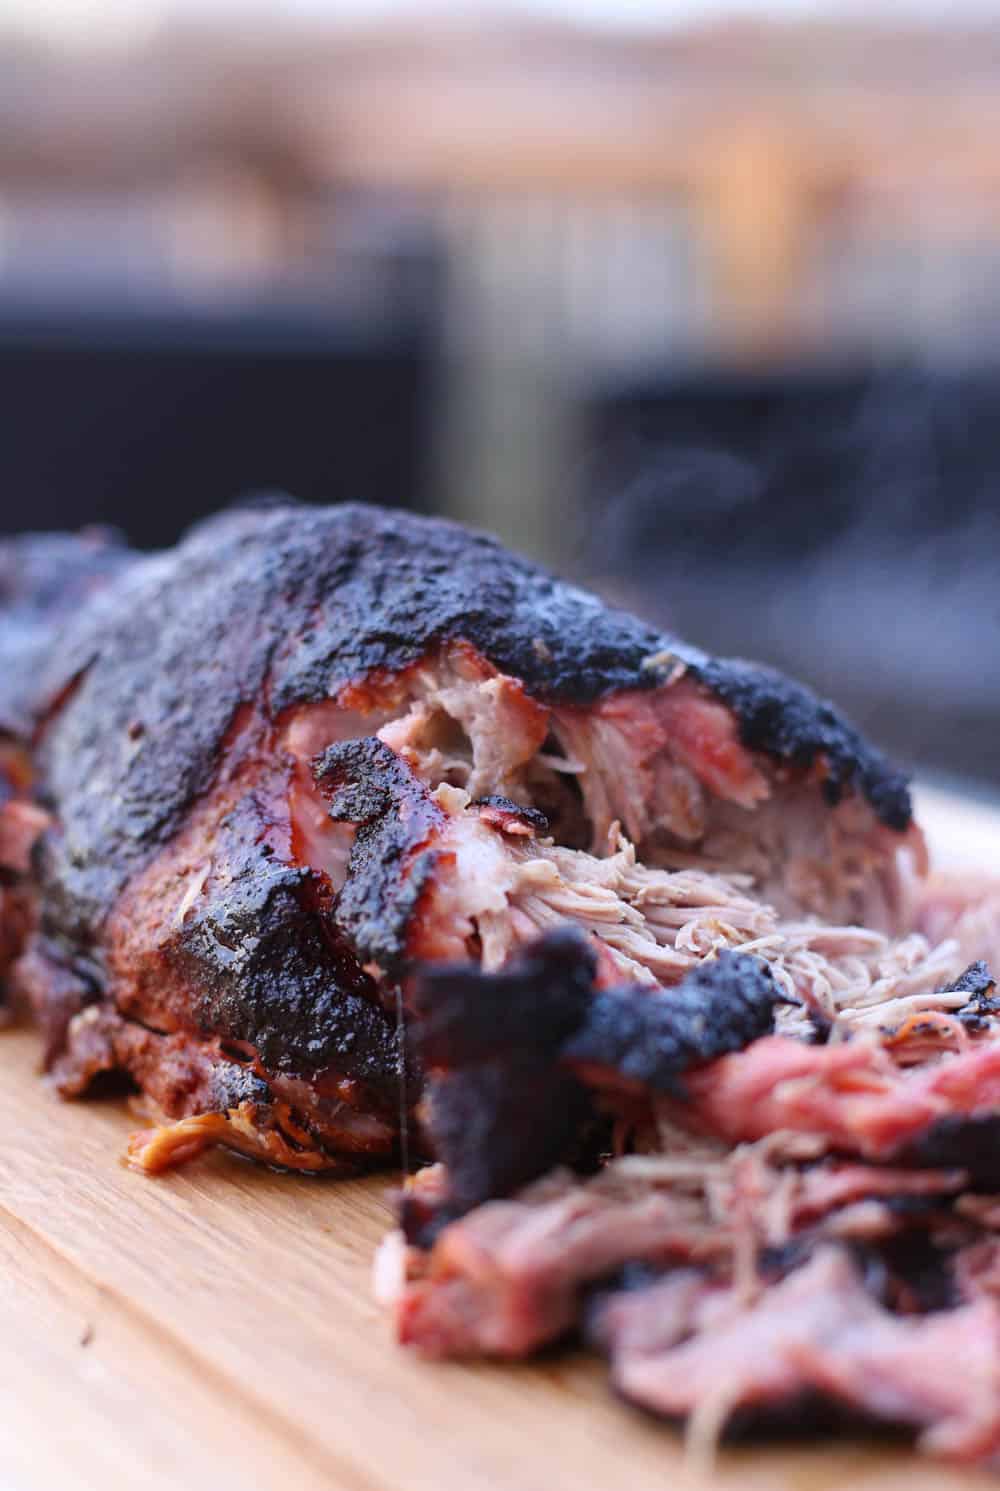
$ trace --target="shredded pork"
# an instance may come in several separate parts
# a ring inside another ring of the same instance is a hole
[[[121,1072],[138,1086],[143,1120],[129,1162],[154,1174],[221,1143],[283,1168],[332,1174],[410,1156],[444,1162],[419,1174],[400,1199],[400,1229],[380,1253],[377,1282],[406,1342],[430,1355],[519,1355],[580,1333],[607,1354],[617,1389],[642,1407],[685,1420],[696,1450],[745,1420],[821,1404],[910,1427],[925,1448],[963,1460],[995,1458],[1000,1444],[1000,1002],[988,963],[1000,950],[1000,897],[990,885],[930,881],[904,778],[831,707],[767,668],[705,656],[453,526],[371,510],[274,509],[219,517],[163,556],[96,555],[89,540],[26,540],[1,558],[0,984],[36,1011],[50,1082],[67,1097]]]
[[[440,810],[437,871],[415,950],[423,960],[471,961],[498,975],[567,923],[583,931],[597,955],[597,987],[670,991],[723,952],[759,958],[784,997],[773,1033],[684,1076],[683,1095],[656,1095],[621,1110],[612,1132],[617,1155],[589,1180],[564,1169],[456,1217],[448,1171],[423,1171],[407,1191],[407,1228],[388,1237],[376,1264],[380,1299],[394,1310],[400,1339],[427,1355],[520,1357],[585,1325],[624,1397],[670,1418],[686,1419],[694,1450],[704,1452],[727,1427],[813,1403],[912,1428],[922,1448],[963,1461],[990,1460],[1000,1452],[1000,1284],[999,1205],[969,1188],[1000,1190],[1000,1007],[985,963],[967,965],[1000,922],[993,888],[970,898],[920,888],[925,864],[920,838],[893,839],[854,798],[830,812],[807,783],[780,783],[740,759],[738,742],[712,708],[685,713],[685,692],[673,699],[669,753],[653,748],[649,719],[628,700],[599,711],[559,711],[513,730],[519,703],[493,680],[434,687],[425,675],[418,700],[379,729]]]
[[[320,738],[342,738],[374,728],[432,795],[449,820],[441,844],[445,857],[419,954],[454,959],[473,951],[486,969],[499,967],[520,945],[567,919],[598,937],[618,975],[653,985],[673,984],[702,959],[723,947],[754,953],[766,960],[784,989],[801,1001],[801,1009],[783,1018],[789,1033],[808,1034],[810,1019],[845,1030],[875,1017],[873,1010],[891,1000],[912,999],[913,1012],[963,967],[963,944],[944,937],[936,948],[922,935],[892,936],[911,921],[924,852],[918,835],[895,836],[876,823],[868,809],[850,797],[831,812],[811,787],[773,782],[739,747],[727,712],[703,700],[682,681],[653,704],[629,696],[592,711],[544,710],[514,680],[488,673],[460,648],[415,670],[379,703],[393,717],[324,714],[289,738],[301,760],[317,750]],[[307,793],[295,813],[315,863],[328,865],[338,880],[345,873],[345,841]],[[476,804],[495,795],[546,815],[547,832],[497,826]],[[849,910],[859,919],[839,924]]]

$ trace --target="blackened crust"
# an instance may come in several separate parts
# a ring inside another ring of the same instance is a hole
[[[134,558],[111,532],[97,529],[79,534],[26,534],[0,541],[0,653],[4,662],[0,674],[0,731],[27,738],[34,724],[34,709],[39,673],[62,625],[80,610],[86,599],[107,586]]]
[[[694,970],[668,994],[641,987],[596,991],[597,964],[587,937],[576,928],[557,928],[526,948],[503,969],[491,975],[471,966],[429,968],[416,979],[411,1001],[418,1016],[414,1038],[420,1061],[429,1074],[427,1124],[437,1156],[445,1162],[450,1177],[449,1217],[528,1183],[556,1163],[574,1159],[569,1150],[597,1113],[587,1092],[645,1098],[664,1092],[678,1094],[683,1071],[744,1046],[772,1030],[774,1006],[782,999],[768,970],[753,957],[727,952]]]
[[[388,746],[374,737],[332,745],[314,765],[314,776],[334,821],[357,825],[345,883],[337,898],[333,918],[337,929],[363,963],[375,963],[386,973],[399,973],[406,956],[407,930],[438,858],[430,843],[444,821],[444,815],[406,765]]]
[[[985,961],[978,960],[967,967],[951,987],[955,991],[965,993],[969,996],[968,1001],[955,1013],[967,1029],[977,1031],[983,1029],[989,1019],[1000,1015],[1000,1000],[997,996],[996,980]]]
[[[703,659],[690,670],[732,709],[738,721],[743,745],[795,766],[810,767],[821,757],[826,765],[824,792],[834,805],[851,785],[861,790],[885,825],[902,833],[910,825],[912,810],[907,778],[870,745],[830,702],[819,700],[811,691],[774,670],[738,659]]]
[[[517,824],[534,834],[545,834],[549,828],[549,822],[545,814],[536,808],[524,806],[500,794],[490,794],[474,801],[469,807],[479,810],[481,818],[497,827],[503,828],[510,824]]]
[[[902,830],[910,820],[905,782],[836,712],[781,676],[744,663],[715,661],[511,554],[491,538],[447,522],[366,507],[286,507],[229,512],[198,526],[174,551],[134,563],[113,587],[114,594],[87,608],[64,633],[32,695],[33,710],[44,713],[78,676],[81,680],[44,742],[42,767],[66,834],[48,876],[60,882],[65,911],[80,925],[96,926],[129,876],[171,837],[191,803],[211,782],[227,728],[241,703],[262,697],[273,716],[298,703],[323,699],[382,670],[398,673],[447,640],[465,639],[500,669],[522,679],[530,693],[546,700],[585,704],[616,690],[654,688],[680,662],[734,710],[747,746],[804,767],[824,755],[831,797],[856,782],[885,823]]]
[[[421,1064],[430,1069],[425,1120],[437,1156],[447,1167],[450,1188],[447,1202],[413,1240],[426,1247],[442,1224],[490,1198],[506,1196],[577,1151],[593,1115],[589,1095],[570,1073],[560,1070],[554,1061],[561,1044],[583,1019],[591,998],[597,964],[585,937],[575,929],[557,929],[528,947],[504,970],[490,976],[469,965],[429,969],[417,978],[411,995],[416,1014],[415,1041]]]
[[[436,1077],[430,1085],[425,1106],[425,1121],[436,1157],[447,1167],[449,1192],[446,1203],[412,1241],[427,1247],[442,1224],[491,1199],[507,1196],[578,1151],[594,1117],[587,1093],[572,1077],[554,1070],[522,1051],[507,1059]]]
[[[773,1031],[775,1005],[784,1002],[769,969],[756,958],[724,950],[694,969],[668,995],[640,989],[599,992],[588,1005],[585,1021],[559,1052],[562,1062],[592,1077],[605,1071],[612,1082],[620,1080],[655,1093],[683,1095],[682,1072],[742,1048]]]
[[[377,1001],[373,986],[349,950],[326,932],[312,902],[310,871],[278,863],[264,841],[252,798],[243,800],[220,827],[216,852],[227,873],[219,883],[211,878],[185,917],[184,925],[164,953],[168,965],[191,993],[190,1015],[197,1031],[253,1045],[265,1069],[294,1075],[330,1071],[364,1084],[371,1103],[397,1105],[403,1058],[395,1028]]]
[[[726,950],[690,971],[669,993],[638,986],[595,990],[596,961],[585,935],[573,927],[555,929],[524,950],[507,967],[491,974],[467,965],[429,969],[416,980],[412,1005],[421,1018],[416,1034],[423,1063],[430,1068],[455,1069],[523,1049],[580,1075],[593,1086],[625,1084],[650,1093],[679,1094],[682,1073],[744,1047],[773,1031],[775,1006],[786,1001],[767,967],[756,958]]]
[[[520,952],[507,967],[489,974],[470,964],[431,967],[416,977],[411,996],[412,1008],[419,1018],[415,1036],[423,1065],[429,1068],[454,1069],[506,1056],[517,1051],[531,1053],[551,1066],[565,1042],[579,1029],[594,998],[597,960],[586,938],[578,929],[568,926],[555,929]]]

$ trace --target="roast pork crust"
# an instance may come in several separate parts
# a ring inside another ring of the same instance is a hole
[[[213,1071],[237,1049],[271,1096],[253,1100],[261,1147],[282,1104],[293,1103],[303,1169],[344,1150],[382,1160],[394,1150],[402,1106],[417,1129],[418,1074],[408,1069],[400,1031],[410,969],[423,961],[469,959],[493,970],[554,922],[576,921],[599,948],[606,981],[675,984],[712,948],[750,943],[789,910],[898,928],[906,890],[896,862],[914,847],[905,782],[831,710],[794,685],[746,664],[714,662],[455,525],[367,508],[287,507],[229,512],[200,526],[174,551],[142,558],[104,540],[53,540],[64,593],[38,575],[11,589],[3,625],[15,643],[30,612],[33,666],[23,669],[8,733],[33,747],[38,800],[52,816],[32,855],[39,924],[17,975],[44,1029],[47,1063],[64,1093],[85,1091],[87,1074],[118,1064],[168,1118],[189,1122],[222,1090],[216,1081],[181,1088],[155,1075],[186,1040]],[[646,870],[616,823],[651,856]],[[70,579],[65,547],[76,554],[80,580]]]
[[[653,1093],[684,1094],[683,1074],[728,1052],[740,1050],[773,1030],[774,1009],[785,1001],[767,968],[755,958],[727,951],[693,969],[670,993],[638,987],[601,989],[599,963],[587,939],[576,929],[560,928],[535,942],[497,974],[485,974],[467,964],[434,968],[420,977],[413,992],[414,1038],[429,1079],[425,1106],[434,1152],[446,1166],[450,1186],[430,1230],[481,1202],[506,1195],[581,1151],[581,1134],[607,1141],[607,1134],[584,1094],[612,1095],[628,1109],[634,1096],[641,1105]]]
[[[22,739],[30,735],[46,690],[39,688],[40,677],[60,627],[131,564],[135,557],[111,530],[96,528],[78,534],[27,534],[0,541],[0,734]]]
[[[0,541],[0,1021],[8,1016],[9,975],[35,925],[37,904],[31,871],[35,845],[48,826],[50,817],[36,798],[34,765],[30,749],[40,671],[61,625],[126,569],[132,556],[111,532],[96,529],[79,534],[31,534]]]
[[[829,707],[779,676],[748,664],[712,660],[454,526],[370,509],[276,508],[225,514],[166,554],[140,559],[105,539],[28,541],[21,571],[0,546],[0,637],[9,667],[0,688],[0,954],[39,1016],[50,1079],[66,1097],[127,1074],[150,1125],[133,1140],[131,1162],[154,1173],[220,1143],[276,1166],[335,1173],[395,1156],[405,1115],[413,1154],[444,1160],[412,1179],[380,1270],[403,1339],[431,1354],[522,1354],[581,1326],[609,1354],[617,1390],[649,1410],[688,1418],[693,1445],[711,1445],[722,1426],[817,1400],[913,1427],[927,1448],[967,1461],[998,1456],[1000,1001],[977,939],[990,906],[957,906],[945,892],[917,901],[921,854],[904,781]],[[935,947],[922,934],[944,923],[957,935]]]
[[[363,506],[235,511],[205,522],[174,550],[135,565],[113,603],[80,616],[50,655],[35,702],[40,711],[80,680],[41,747],[44,772],[64,824],[62,847],[51,856],[46,880],[62,900],[61,921],[82,931],[100,921],[128,879],[173,835],[195,798],[213,782],[226,733],[241,704],[262,699],[272,720],[283,712],[404,671],[450,640],[464,639],[494,666],[546,701],[585,705],[616,691],[654,689],[682,665],[734,712],[744,746],[804,772],[821,761],[824,791],[834,801],[849,787],[860,788],[884,824],[903,832],[911,820],[906,782],[840,715],[796,684],[751,664],[714,660],[510,554],[493,539],[452,524]]]

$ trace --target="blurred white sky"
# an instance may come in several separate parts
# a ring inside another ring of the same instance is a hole
[[[468,14],[484,8],[471,0],[456,4],[447,0],[0,0],[0,25],[75,43],[136,43],[172,16],[237,18],[263,21],[299,17],[324,18],[332,22],[457,11]],[[494,0],[486,9],[495,12],[550,15],[598,24],[639,25],[678,24],[700,19],[745,15],[806,17],[812,14],[946,17],[997,15],[996,0],[824,0],[705,0]]]

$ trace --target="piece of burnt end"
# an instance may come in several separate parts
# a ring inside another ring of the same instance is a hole
[[[773,1031],[775,1006],[791,1001],[778,988],[769,969],[756,958],[724,950],[688,973],[679,985],[667,992],[638,989],[614,989],[597,993],[588,1006],[584,1022],[561,1048],[560,1059],[588,1084],[683,1097],[682,1072],[738,1050]]]
[[[500,972],[488,974],[464,965],[428,970],[416,980],[412,1007],[420,1018],[416,1038],[424,1066],[451,1069],[527,1048],[536,1054],[549,1051],[550,1058],[596,1086],[613,1085],[678,1096],[678,1078],[683,1071],[744,1047],[773,1030],[775,1006],[787,1002],[766,966],[751,956],[725,951],[695,968],[670,992],[640,987],[596,991],[597,960],[584,935],[575,928],[561,928],[539,939]]]
[[[968,1002],[956,1011],[956,1015],[970,1031],[983,1028],[990,1017],[1000,1014],[1000,1000],[996,992],[996,981],[984,960],[978,960],[968,966],[959,977],[942,992],[960,992],[969,994]]]
[[[607,1136],[594,1111],[589,1094],[572,1076],[556,1070],[543,1058],[521,1050],[505,1059],[431,1077],[423,1109],[423,1123],[432,1140],[434,1153],[447,1169],[449,1192],[414,1242],[428,1247],[442,1226],[489,1200],[506,1197],[559,1164],[573,1161],[582,1166],[594,1161]],[[589,1136],[592,1153],[585,1154]]]
[[[414,1037],[422,1064],[429,1069],[453,1069],[498,1058],[505,1059],[522,1050],[548,1063],[555,1060],[563,1042],[579,1028],[593,999],[598,960],[584,935],[575,928],[563,927],[545,935],[529,946],[500,971],[485,974],[477,966],[465,964],[427,969],[415,979],[410,1004],[418,1019]]]
[[[976,998],[994,994],[996,981],[984,960],[978,960],[968,966],[954,982],[946,986],[948,991],[965,992]]]
[[[470,964],[427,970],[415,979],[410,1001],[417,1020],[412,1038],[420,1061],[429,1074],[423,1122],[448,1173],[448,1197],[412,1229],[411,1242],[427,1248],[444,1225],[487,1200],[508,1195],[562,1161],[574,1159],[581,1165],[595,1157],[603,1132],[584,1086],[556,1065],[560,1045],[581,1022],[592,997],[598,963],[585,937],[574,929],[559,929],[538,940],[497,974],[485,974]]]
[[[426,970],[416,978],[410,1001],[416,1018],[412,1040],[429,1079],[424,1121],[436,1153],[450,1173],[449,1215],[456,1216],[487,1199],[508,1195],[560,1162],[588,1163],[581,1136],[602,1133],[593,1098],[598,1091],[605,1102],[660,1094],[682,1095],[680,1079],[685,1070],[741,1048],[772,1030],[775,1006],[784,999],[766,968],[751,957],[727,952],[697,968],[669,993],[641,987],[596,991],[597,960],[587,938],[576,929],[561,928],[539,939],[499,972],[489,974],[467,964]]]
[[[563,927],[538,940],[498,973],[485,974],[470,964],[428,970],[416,978],[410,999],[417,1020],[413,1038],[420,1062],[429,1073],[424,1123],[449,1176],[449,1193],[432,1226],[424,1226],[420,1244],[425,1246],[443,1224],[488,1199],[508,1195],[574,1153],[577,1158],[597,1122],[584,1086],[556,1065],[561,1044],[580,1024],[592,999],[598,961],[583,934]]]

